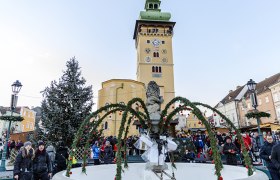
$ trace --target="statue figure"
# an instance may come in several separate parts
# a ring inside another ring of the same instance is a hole
[[[159,120],[160,118],[160,107],[163,100],[162,96],[160,96],[160,91],[159,87],[156,83],[155,81],[150,81],[148,85],[146,94],[147,100],[146,105],[151,119],[154,120]]]

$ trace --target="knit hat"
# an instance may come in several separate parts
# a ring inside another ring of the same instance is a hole
[[[41,145],[45,146],[44,142],[41,140],[39,140],[38,143],[38,147]]]
[[[32,143],[30,141],[26,141],[24,144],[24,147],[27,147],[28,145],[32,146]]]

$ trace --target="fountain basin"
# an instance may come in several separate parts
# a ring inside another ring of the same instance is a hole
[[[109,165],[89,166],[87,168],[87,175],[81,172],[81,168],[75,168],[71,170],[72,174],[70,178],[65,176],[65,171],[60,172],[56,174],[53,178],[53,180],[91,180],[96,178],[104,180],[114,180],[116,172],[116,165],[112,164],[113,165]],[[185,163],[177,163],[176,166],[178,170],[174,169],[175,175],[176,180],[198,180],[202,179],[213,180],[217,180],[217,176],[213,174],[215,173],[214,164],[207,164]],[[224,169],[222,171],[222,176],[224,180],[269,180],[266,174],[260,171],[256,170],[252,176],[248,177],[247,173],[247,169],[243,167],[230,166],[224,165]],[[145,163],[136,163],[134,164],[129,164],[129,168],[124,170],[126,171],[122,175],[122,180],[159,180],[154,173],[145,169]],[[170,164],[168,164],[169,168],[166,172],[170,174],[172,173]],[[163,180],[171,180],[166,176],[164,176]]]

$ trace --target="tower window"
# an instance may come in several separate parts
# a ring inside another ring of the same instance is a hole
[[[160,66],[152,66],[152,73],[162,73],[162,67]]]
[[[153,55],[155,57],[159,57],[159,52],[154,52]]]
[[[162,41],[162,44],[165,44],[165,41]]]
[[[150,42],[150,40],[147,40],[148,45]]]
[[[105,130],[108,129],[108,122],[105,122],[104,127]]]
[[[154,4],[154,9],[158,9],[158,4]]]
[[[149,9],[153,9],[153,4],[149,4]]]

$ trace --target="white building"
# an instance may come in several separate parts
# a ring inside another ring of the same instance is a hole
[[[275,108],[277,119],[278,123],[280,123],[280,78],[277,83],[269,87],[271,91],[272,95]]]
[[[231,90],[228,95],[219,102],[215,107],[218,110],[231,120],[236,127],[240,127],[239,121],[240,117],[238,107],[238,102],[242,99],[244,95],[247,91],[248,90],[247,86],[241,86],[243,87],[238,86],[234,91]],[[220,117],[218,115],[214,114],[214,117],[215,127],[225,127],[226,125],[225,120],[224,120]]]

